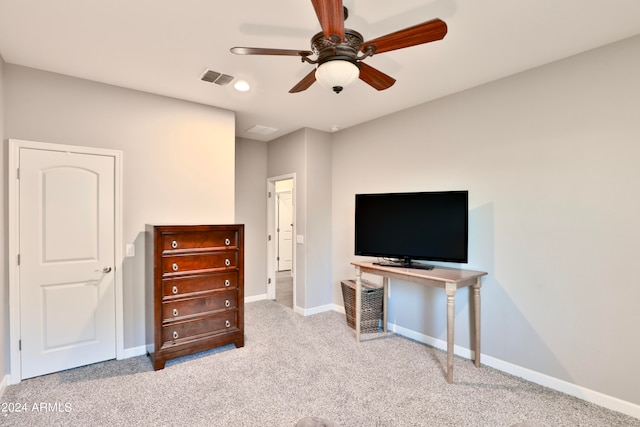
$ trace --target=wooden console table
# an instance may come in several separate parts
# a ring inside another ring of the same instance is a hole
[[[484,272],[438,267],[428,270],[383,266],[370,263],[352,262],[356,269],[355,308],[355,330],[356,340],[360,342],[360,333],[362,273],[367,273],[382,276],[384,289],[382,329],[387,332],[387,303],[389,279],[395,279],[445,289],[447,297],[447,366],[446,379],[449,384],[453,382],[454,319],[455,307],[455,296],[458,289],[466,287],[473,287],[474,323],[474,347],[475,356],[474,360],[476,368],[480,366],[480,298],[481,278],[488,273]]]

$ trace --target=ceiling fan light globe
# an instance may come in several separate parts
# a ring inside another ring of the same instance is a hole
[[[342,91],[342,89],[350,84],[359,77],[359,67],[352,62],[345,60],[333,60],[322,63],[317,67],[315,75],[317,81],[323,86],[331,89],[338,93]]]

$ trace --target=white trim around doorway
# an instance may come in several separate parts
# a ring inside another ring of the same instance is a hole
[[[296,254],[297,250],[295,240],[297,233],[296,185],[296,173],[293,173],[267,178],[267,233],[269,237],[267,240],[267,299],[275,300],[276,270],[277,268],[275,242],[276,237],[275,228],[275,205],[276,201],[275,188],[276,181],[293,180],[292,192],[293,216],[293,226],[292,235],[294,240],[292,254],[293,299],[293,309],[296,310],[297,279],[296,281],[297,271]]]

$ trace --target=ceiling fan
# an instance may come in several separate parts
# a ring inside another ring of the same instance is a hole
[[[307,89],[317,80],[325,86],[332,88],[334,92],[339,93],[349,84],[358,78],[378,90],[384,90],[395,84],[395,79],[361,61],[373,55],[443,39],[447,32],[447,24],[438,18],[364,42],[361,33],[344,27],[344,22],[348,16],[348,11],[341,0],[311,0],[320,24],[322,31],[311,38],[311,50],[299,50],[246,47],[234,47],[230,49],[232,53],[240,55],[266,55],[299,56],[303,61],[318,66],[288,92],[293,93],[301,92]],[[317,55],[315,59],[308,58],[313,55]]]

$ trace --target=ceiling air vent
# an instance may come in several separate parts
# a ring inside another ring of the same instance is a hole
[[[223,86],[229,84],[235,77],[207,69],[202,75],[201,78],[202,81],[213,83]]]
[[[246,129],[246,132],[251,133],[253,133],[263,135],[269,135],[277,131],[279,129],[262,125],[254,125],[253,127]]]

